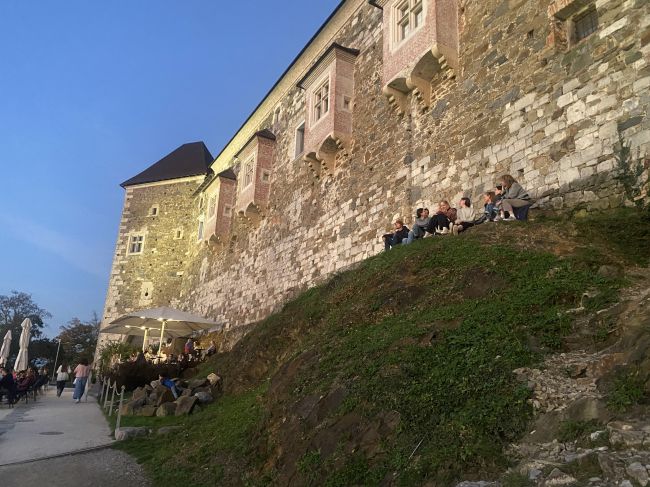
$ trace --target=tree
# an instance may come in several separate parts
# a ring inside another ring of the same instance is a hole
[[[56,339],[61,340],[62,357],[70,363],[77,363],[82,357],[91,361],[95,351],[101,321],[94,311],[91,320],[84,322],[75,317],[66,325],[61,327],[59,335]]]
[[[8,330],[12,330],[12,342],[10,350],[10,356],[17,355],[19,348],[19,338],[22,331],[21,324],[25,318],[30,318],[32,323],[31,334],[32,338],[37,338],[41,337],[44,320],[51,317],[51,314],[37,305],[33,300],[30,294],[13,290],[9,296],[0,295],[0,340],[2,340]]]

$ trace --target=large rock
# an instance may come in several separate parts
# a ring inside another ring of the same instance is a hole
[[[213,397],[210,393],[202,391],[195,393],[194,395],[198,400],[200,404],[208,404],[213,402]]]
[[[173,402],[176,400],[175,399],[170,389],[164,388],[164,390],[157,391],[156,393],[158,397],[157,400],[156,405],[159,406],[165,403]]]
[[[143,427],[123,427],[115,430],[115,439],[119,441],[127,440],[133,438],[146,436],[148,433],[147,429]]]
[[[145,398],[139,398],[141,399],[132,400],[122,405],[120,411],[121,415],[129,416],[135,414],[143,407],[145,402]]]
[[[155,380],[150,383],[150,387],[154,390],[161,385],[159,380]]]
[[[639,462],[634,462],[627,466],[626,469],[627,474],[638,482],[642,487],[646,487],[650,481],[646,467]]]
[[[192,390],[189,388],[187,388],[183,390],[182,389],[181,396],[191,396],[192,394]]]
[[[132,399],[136,400],[137,399],[146,398],[147,396],[147,392],[144,388],[140,387],[139,387],[134,390],[132,395]]]
[[[176,403],[172,402],[162,403],[157,409],[156,412],[156,416],[160,417],[169,416],[174,416],[176,411],[177,405]]]
[[[155,416],[157,408],[156,406],[152,405],[145,405],[136,411],[136,414],[139,416],[151,417]]]
[[[179,416],[191,414],[192,411],[195,405],[198,401],[198,398],[195,396],[181,396],[176,401],[176,408],[175,415]]]
[[[209,383],[207,379],[195,379],[188,381],[188,388],[193,389],[199,388],[205,386]]]
[[[211,386],[213,386],[217,384],[222,382],[222,378],[218,375],[214,373],[212,373],[207,376],[207,379]]]

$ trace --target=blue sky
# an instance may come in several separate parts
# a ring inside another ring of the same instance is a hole
[[[31,293],[36,303],[53,313],[46,332],[51,337],[72,317],[89,318],[93,310],[102,313],[123,198],[119,185],[185,142],[203,140],[216,156],[340,0],[300,0],[224,2],[217,0],[113,0],[109,2],[74,0],[62,2],[8,0],[0,2],[0,165],[3,184],[0,196],[0,295],[15,290]]]

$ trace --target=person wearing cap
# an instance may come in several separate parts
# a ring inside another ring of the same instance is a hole
[[[385,250],[389,250],[393,247],[400,244],[408,238],[409,233],[409,229],[404,225],[402,220],[399,217],[394,220],[394,227],[395,231],[392,233],[384,234],[382,238],[383,238],[385,246]]]

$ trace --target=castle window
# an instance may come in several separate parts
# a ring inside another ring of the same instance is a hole
[[[301,155],[304,151],[305,133],[305,122],[303,121],[296,130],[295,137],[295,156],[296,158]]]
[[[149,216],[157,216],[158,214],[158,206],[152,206],[149,211]]]
[[[131,235],[129,240],[128,249],[128,253],[133,255],[134,254],[141,254],[143,250],[143,246],[144,236],[142,235]]]
[[[351,98],[348,96],[344,96],[343,99],[343,104],[342,108],[347,111],[351,111]]]
[[[216,208],[216,195],[212,195],[209,200],[208,207],[208,218],[212,218],[215,214]]]
[[[326,115],[329,111],[329,106],[330,84],[328,78],[321,86],[314,91],[313,115],[313,119],[314,123],[318,121]]]
[[[267,183],[271,182],[270,181],[271,174],[270,171],[266,170],[264,170],[263,169],[261,178],[262,182]]]
[[[254,179],[254,158],[252,158],[246,162],[244,167],[243,188],[246,188],[252,184]]]
[[[226,217],[230,217],[232,216],[233,206],[231,205],[225,204],[227,205],[224,205],[223,215]]]
[[[578,15],[573,19],[574,33],[574,41],[578,42],[586,38],[598,29],[598,15],[595,8],[591,8]]]
[[[198,222],[197,237],[197,241],[199,241],[203,240],[204,232],[204,223],[203,218],[200,218]]]
[[[393,20],[394,18],[393,30],[394,34],[393,39],[395,44],[399,44],[408,38],[424,24],[424,0],[404,0],[401,2],[397,3],[393,10]]]
[[[181,229],[176,229],[174,236],[174,239],[178,240],[183,238],[183,230]]]

